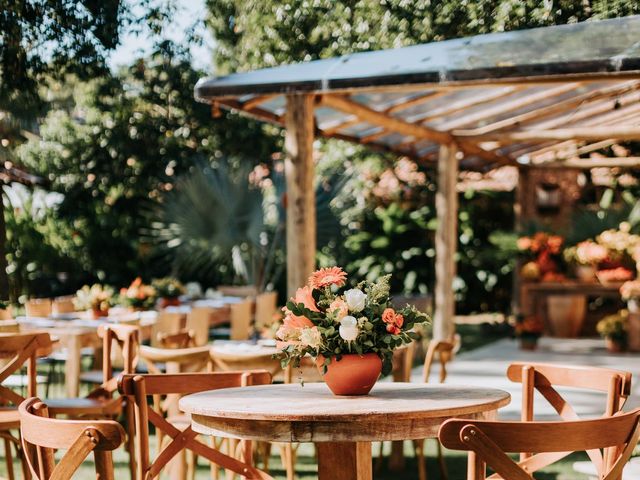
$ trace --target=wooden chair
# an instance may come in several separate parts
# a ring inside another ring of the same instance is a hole
[[[12,320],[14,319],[13,310],[12,306],[10,305],[9,305],[5,308],[0,308],[0,321],[5,321]]]
[[[73,475],[91,452],[94,453],[96,477],[102,480],[114,480],[114,472],[111,452],[123,443],[125,436],[123,428],[115,421],[96,421],[62,420],[50,418],[47,406],[39,398],[30,398],[20,405],[19,410],[20,429],[26,460],[30,473],[38,480],[67,480]],[[59,462],[55,465],[54,452],[59,449],[67,451]]]
[[[185,328],[193,333],[193,346],[201,346],[206,345],[209,341],[209,332],[211,323],[212,309],[208,307],[195,307],[187,315]]]
[[[244,300],[244,301],[231,305],[230,310],[230,317],[231,331],[230,336],[231,340],[246,340],[250,337],[251,329],[252,310],[253,302],[249,299]]]
[[[47,317],[51,315],[52,311],[52,300],[48,298],[40,298],[38,299],[30,299],[26,301],[25,308],[25,313],[27,317]]]
[[[57,297],[53,300],[52,305],[52,314],[59,314],[72,313],[76,311],[72,296],[65,296],[63,297]]]
[[[423,368],[423,382],[428,383],[430,378],[433,365],[436,360],[440,364],[439,383],[445,383],[447,375],[447,364],[452,360],[455,348],[455,343],[447,341],[431,340],[428,345]],[[413,440],[414,451],[418,466],[419,480],[427,480],[426,462],[424,454],[425,439]],[[444,460],[440,443],[438,441],[437,448],[438,461],[440,469],[441,477],[446,480],[448,477],[446,466]]]
[[[71,418],[115,419],[124,412],[128,427],[128,432],[133,432],[133,404],[124,402],[122,395],[115,398],[114,394],[117,390],[117,378],[114,372],[112,358],[112,351],[117,348],[122,351],[122,373],[129,374],[134,373],[137,360],[139,345],[139,328],[131,325],[104,325],[99,327],[98,332],[103,341],[103,382],[83,398],[47,399],[48,412],[53,417],[60,415],[65,415]],[[130,458],[130,469],[132,476],[135,471],[135,457],[133,436],[129,434],[125,446]]]
[[[179,425],[172,421],[162,403],[158,401],[159,396],[176,395],[180,396],[215,389],[267,384],[271,383],[271,375],[263,370],[252,372],[230,372],[148,375],[125,375],[121,377],[119,387],[121,393],[131,398],[135,403],[136,439],[138,455],[138,478],[148,480],[156,478],[170,461],[181,451],[188,450],[209,460],[213,466],[218,466],[250,479],[271,479],[269,475],[251,466],[251,443],[247,441],[240,442],[241,461],[233,457],[234,451],[228,455],[200,441],[192,429],[188,418]],[[163,448],[159,445],[159,451],[155,460],[150,460],[149,445],[149,422],[155,426],[156,433],[170,439],[170,443]],[[154,396],[153,408],[149,406],[147,396]],[[194,465],[189,473],[193,474]],[[180,478],[179,474],[171,478]]]
[[[624,466],[630,457],[640,437],[640,408],[629,413],[591,420],[578,420],[547,422],[504,422],[457,419],[448,420],[440,428],[438,438],[446,448],[470,452],[467,480],[483,480],[487,478],[502,478],[512,480],[534,480],[533,473],[548,465],[548,458],[559,459],[566,455],[567,451],[601,452],[611,452],[605,464],[595,464],[599,480],[621,480]],[[537,453],[517,462],[510,458],[506,453],[535,452]],[[486,464],[497,473],[490,477],[486,477]]]
[[[10,480],[14,479],[12,444],[22,459],[23,477],[28,479],[27,465],[17,436],[12,433],[19,430],[20,425],[18,407],[25,399],[24,397],[5,385],[6,380],[12,375],[21,370],[26,362],[27,368],[27,396],[37,396],[36,361],[38,357],[49,355],[52,350],[52,342],[48,333],[38,333],[18,334],[2,333],[0,337],[0,358],[4,362],[0,370],[0,416],[0,436],[3,440],[7,474]]]
[[[521,421],[526,422],[534,421],[534,391],[537,390],[551,405],[563,420],[575,420],[580,419],[574,409],[554,387],[559,386],[572,387],[606,393],[607,397],[603,412],[603,416],[612,416],[621,410],[631,391],[631,382],[632,374],[628,372],[600,367],[570,366],[535,363],[512,363],[507,370],[507,376],[511,381],[522,383],[522,404]],[[600,465],[605,461],[598,451],[588,452],[592,461],[596,466]],[[549,454],[549,463],[559,460],[569,453],[562,454]],[[524,451],[521,456],[522,461],[532,455]]]
[[[224,295],[230,296],[245,297],[249,297],[254,298],[258,293],[257,287],[253,285],[236,286],[232,285],[219,285],[216,289]]]
[[[156,322],[152,328],[151,341],[151,345],[155,347],[162,346],[159,339],[164,335],[170,335],[184,331],[186,327],[186,314],[182,312],[173,312],[163,310],[159,312]]]
[[[264,292],[257,295],[255,301],[255,327],[258,329],[268,326],[272,324],[274,315],[277,311],[277,302],[278,292]]]

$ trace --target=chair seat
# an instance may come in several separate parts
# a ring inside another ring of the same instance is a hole
[[[0,407],[0,431],[2,431],[19,428],[20,424],[19,415],[18,411],[16,407]]]
[[[45,402],[49,408],[49,412],[53,415],[58,415],[60,414],[73,416],[92,415],[111,415],[117,413],[121,410],[122,402],[121,398],[114,399],[104,398],[65,398],[63,399],[46,399]]]

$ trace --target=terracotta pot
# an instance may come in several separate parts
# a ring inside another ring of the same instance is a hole
[[[520,340],[520,349],[523,350],[532,351],[537,349],[538,338],[525,338],[521,337]]]
[[[178,306],[180,305],[180,301],[178,297],[168,298],[170,297],[164,297],[160,299],[159,305],[161,309],[163,309],[169,306]]]
[[[323,376],[324,380],[335,395],[355,396],[356,395],[367,395],[377,381],[382,369],[382,362],[379,356],[374,353],[363,354],[365,355],[351,354],[343,355],[339,361],[333,358],[327,368],[327,372]],[[325,359],[322,355],[316,359],[316,364],[321,373]]]
[[[583,295],[549,295],[547,298],[548,318],[551,335],[557,337],[575,337],[580,334],[585,317],[586,311],[586,297]]]
[[[93,308],[92,311],[93,318],[96,319],[107,317],[109,313],[109,309],[104,310],[99,308]]]
[[[624,351],[624,345],[622,341],[618,340],[608,337],[606,337],[605,340],[606,347],[609,352],[614,353],[619,353]]]

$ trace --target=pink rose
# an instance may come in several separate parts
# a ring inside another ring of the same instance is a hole
[[[348,315],[348,306],[346,302],[341,298],[336,298],[330,305],[328,311],[331,313],[335,314],[336,318],[339,320]]]

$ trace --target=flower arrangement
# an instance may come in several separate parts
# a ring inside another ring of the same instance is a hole
[[[185,288],[182,283],[178,280],[172,277],[165,277],[158,279],[154,279],[151,284],[151,285],[155,290],[158,297],[163,298],[176,298],[185,293]]]
[[[144,284],[141,278],[137,277],[130,285],[128,288],[121,288],[120,293],[121,299],[129,306],[135,308],[150,308],[154,305],[157,295],[156,289],[153,286]]]
[[[607,248],[591,240],[587,240],[577,244],[573,249],[574,253],[572,260],[579,265],[596,265],[606,260],[608,256],[608,252]],[[565,253],[565,257],[572,257]],[[567,248],[566,252],[573,250]]]
[[[85,285],[75,293],[76,295],[73,301],[74,305],[77,310],[92,310],[95,316],[107,316],[114,294],[113,288],[99,284],[95,284],[91,286]]]
[[[596,326],[597,331],[602,337],[613,340],[617,342],[623,343],[626,341],[627,333],[627,328],[629,313],[627,310],[621,310],[614,314],[606,316],[599,321]]]
[[[391,372],[393,349],[417,339],[417,334],[411,331],[416,324],[427,322],[428,316],[409,306],[397,310],[392,307],[389,296],[389,285],[390,275],[382,277],[376,282],[362,282],[355,288],[344,290],[348,275],[339,267],[319,269],[311,275],[306,286],[299,288],[283,310],[284,314],[283,322],[276,335],[283,355],[282,364],[297,366],[306,354],[321,359],[323,375],[327,373],[327,369],[334,359],[339,363],[343,356],[349,354],[376,354],[382,361],[382,373],[387,374]]]
[[[522,272],[524,278],[531,280],[556,281],[564,279],[559,272],[562,259],[561,253],[564,242],[564,238],[558,235],[555,235],[544,232],[538,232],[530,237],[520,237],[517,241],[517,247],[521,254],[530,260],[523,267]]]
[[[634,278],[634,272],[627,268],[619,266],[619,267],[599,270],[596,275],[602,284],[614,284],[628,281]]]
[[[620,293],[623,300],[640,299],[640,280],[633,280],[631,281],[626,281],[620,288]]]

